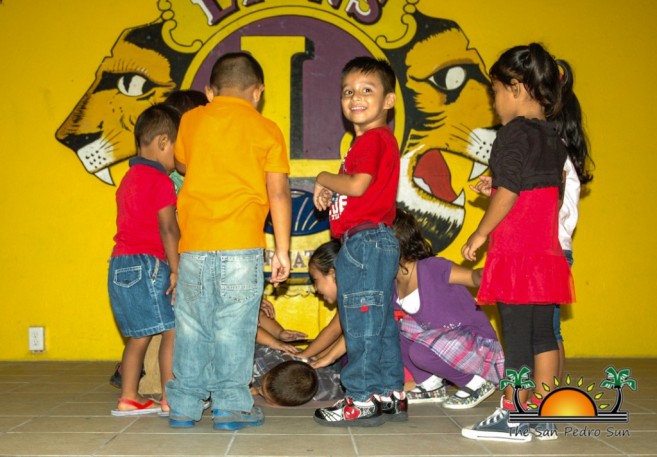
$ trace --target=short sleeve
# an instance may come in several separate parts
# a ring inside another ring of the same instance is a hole
[[[177,200],[174,183],[169,177],[162,173],[159,173],[158,179],[153,187],[153,194],[154,206],[157,211],[159,211],[169,206],[176,206]]]
[[[514,193],[519,194],[522,189],[523,163],[526,154],[530,147],[528,138],[526,132],[522,130],[520,123],[515,122],[511,122],[501,129],[493,144],[490,163],[493,176],[493,187],[503,187]]]
[[[376,129],[369,131],[357,138],[349,153],[347,163],[347,173],[352,174],[363,173],[375,177],[379,168],[379,165],[383,159],[383,154],[385,150],[385,144]]]
[[[270,126],[272,138],[272,144],[267,154],[267,158],[265,166],[265,172],[272,173],[279,173],[290,174],[290,168],[287,150],[283,135],[279,127],[272,122]]]

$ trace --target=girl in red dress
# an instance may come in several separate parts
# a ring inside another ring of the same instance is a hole
[[[491,68],[490,74],[494,96],[495,109],[504,126],[499,130],[491,152],[492,190],[490,180],[483,179],[472,189],[491,195],[489,206],[478,227],[462,248],[463,258],[472,261],[476,260],[478,250],[489,240],[488,252],[477,300],[481,304],[497,304],[501,320],[507,368],[518,372],[524,367],[529,368],[536,387],[531,402],[536,405],[555,387],[554,379],[558,374],[558,348],[552,325],[555,304],[567,304],[574,301],[574,287],[569,267],[558,239],[558,215],[563,184],[562,172],[567,155],[567,138],[561,138],[557,122],[564,122],[563,107],[573,99],[572,74],[568,65],[561,65],[538,43],[508,49]],[[525,406],[531,390],[523,390],[515,403],[513,388],[507,387],[500,408],[486,420],[462,430],[463,436],[474,439],[490,439],[516,442],[530,441],[533,434],[540,439],[553,439],[558,437],[553,423],[529,424],[508,423],[509,411]]]

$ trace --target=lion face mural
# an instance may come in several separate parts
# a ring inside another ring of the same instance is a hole
[[[109,170],[111,166],[135,154],[133,127],[139,114],[147,107],[165,99],[168,93],[175,89],[182,78],[181,65],[186,68],[191,57],[176,53],[165,46],[161,38],[161,22],[127,30],[120,35],[112,50],[111,55],[103,60],[97,71],[95,80],[56,133],[56,138],[76,153],[86,171],[93,174],[107,184],[114,184]]]
[[[493,126],[497,123],[489,95],[489,84],[480,55],[468,45],[468,40],[459,27],[451,21],[433,19],[416,15],[419,26],[414,41],[406,48],[390,51],[391,61],[395,62],[407,109],[405,135],[402,147],[402,168],[398,198],[399,204],[414,213],[437,253],[449,245],[457,237],[465,218],[465,194],[463,190],[466,182],[454,183],[443,154],[456,154],[471,160],[473,164],[469,179],[474,179],[486,170],[495,131]]]
[[[486,170],[496,122],[488,90],[489,84],[480,55],[469,44],[465,34],[454,21],[427,17],[407,6],[406,10],[395,14],[411,15],[417,27],[407,29],[403,38],[377,51],[387,56],[396,72],[403,101],[403,112],[396,112],[396,123],[404,128],[400,143],[402,166],[398,202],[416,215],[436,251],[441,251],[455,240],[465,220],[465,179],[454,181],[445,154],[454,154],[472,161],[471,180]],[[76,153],[86,171],[110,185],[114,184],[110,171],[113,165],[134,155],[133,125],[139,113],[150,105],[164,100],[169,93],[194,79],[192,63],[197,56],[190,50],[172,49],[163,39],[163,22],[156,22],[124,31],[98,69],[95,80],[56,133],[57,139]],[[330,101],[319,105],[320,96],[326,98],[326,87],[339,80],[337,62],[347,61],[347,56],[334,57],[337,51],[350,54],[373,52],[374,41],[364,43],[362,35],[351,35],[335,24],[344,24],[342,17],[333,24],[326,10],[336,8],[317,4],[327,22],[317,19],[314,14],[269,17],[264,13],[275,15],[276,8],[286,11],[284,6],[255,2],[247,8],[261,8],[258,21],[237,21],[239,14],[237,7],[230,15],[230,25],[216,24],[215,36],[223,36],[222,40],[213,38],[208,54],[221,49],[241,48],[241,39],[264,33],[268,36],[301,37],[315,45],[314,51],[291,63],[301,73],[306,66],[308,79],[303,86],[309,92],[299,91],[306,102],[303,109],[280,114],[286,117],[283,123],[305,126],[304,136],[315,141],[297,151],[291,144],[291,159],[302,161],[310,158],[303,168],[305,175],[292,175],[293,184],[310,180],[325,167],[321,160],[339,152],[324,139],[331,115],[340,116],[336,91],[334,112]],[[191,24],[173,24],[181,30],[192,30]],[[399,28],[403,22],[388,21],[388,26]],[[384,2],[386,9],[405,2]],[[258,43],[272,42],[270,38],[260,37]],[[300,95],[288,87],[287,91],[295,97]],[[338,129],[343,132],[341,119],[337,118]],[[280,87],[274,93],[278,96],[285,92]],[[268,48],[256,51],[271,54]],[[390,32],[391,36],[399,35],[398,30]],[[331,134],[332,142],[340,134]],[[222,32],[222,26],[233,32]]]

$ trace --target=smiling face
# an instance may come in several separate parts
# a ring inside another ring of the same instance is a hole
[[[322,296],[323,300],[329,304],[334,304],[337,300],[337,284],[335,278],[335,270],[331,269],[328,274],[324,274],[311,264],[308,270],[314,285],[316,291]]]
[[[392,93],[386,94],[380,77],[374,73],[364,73],[360,71],[352,71],[344,76],[342,83],[341,101],[343,113],[346,119],[353,124],[356,137],[371,129],[386,125],[388,110],[394,106],[396,96]]]

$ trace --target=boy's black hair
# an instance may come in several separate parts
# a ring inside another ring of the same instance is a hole
[[[148,108],[140,114],[135,124],[134,131],[135,143],[138,154],[141,147],[150,144],[156,136],[166,134],[171,142],[175,142],[181,117],[179,112],[174,108],[163,103],[159,103]]]
[[[181,115],[190,110],[196,107],[204,105],[208,103],[207,97],[204,92],[188,89],[190,90],[179,90],[171,92],[167,97],[163,103],[169,106],[171,106],[178,110]]]
[[[396,77],[394,71],[389,63],[383,59],[377,59],[367,56],[360,56],[349,61],[343,68],[341,73],[343,79],[348,74],[356,71],[361,72],[364,74],[376,74],[381,80],[385,94],[395,93],[396,81]]]
[[[328,275],[331,269],[334,269],[334,263],[341,246],[341,243],[336,239],[331,239],[333,240],[324,243],[315,250],[309,259],[308,266],[314,268],[323,275]]]
[[[216,93],[225,88],[236,88],[243,90],[251,86],[259,84],[264,84],[264,73],[262,67],[254,57],[248,52],[234,52],[225,54],[218,58],[213,67],[210,78],[210,84]]]
[[[304,362],[296,360],[290,360],[281,363],[274,367],[263,376],[262,383],[262,389],[266,391],[269,400],[280,406],[296,406],[304,404],[311,400],[317,391],[318,387],[318,377],[316,371],[308,364]]]

